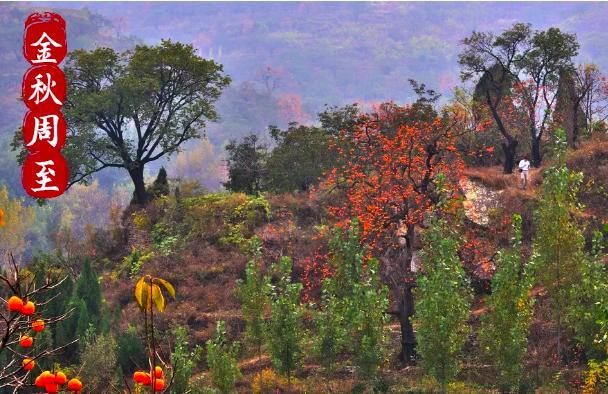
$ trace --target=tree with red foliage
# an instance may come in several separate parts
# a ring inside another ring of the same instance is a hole
[[[361,237],[379,257],[382,263],[382,273],[391,290],[397,309],[391,313],[397,315],[400,321],[402,337],[401,361],[412,361],[414,356],[415,340],[410,318],[413,314],[413,302],[412,289],[415,285],[412,270],[412,260],[415,254],[417,228],[424,225],[424,220],[428,213],[438,205],[440,190],[452,197],[450,201],[455,201],[463,163],[455,145],[459,128],[454,127],[459,120],[446,116],[439,116],[433,107],[440,96],[411,80],[419,99],[412,105],[404,106],[388,103],[381,105],[374,113],[358,115],[352,127],[340,131],[332,147],[338,156],[338,166],[329,172],[325,187],[333,192],[337,190],[343,192],[338,201],[330,210],[342,225],[346,225],[356,217],[361,224]],[[440,208],[447,210],[455,209],[455,204],[451,203]]]

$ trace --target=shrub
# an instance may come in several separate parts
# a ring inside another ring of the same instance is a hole
[[[278,282],[271,287],[270,302],[271,310],[270,317],[266,325],[266,337],[269,354],[273,364],[279,373],[286,375],[289,383],[294,371],[299,367],[302,356],[301,340],[302,336],[302,311],[299,304],[299,299],[302,288],[302,284],[291,282],[292,264],[291,258],[283,257],[272,268],[279,275]]]
[[[263,275],[260,268],[261,260],[261,241],[256,237],[252,238],[251,246],[253,257],[247,264],[245,271],[245,279],[237,282],[237,296],[241,303],[244,318],[246,325],[245,338],[249,345],[257,351],[258,356],[261,356],[261,349],[264,342],[264,313],[268,306],[268,278]]]
[[[426,371],[440,383],[444,391],[447,384],[454,379],[460,368],[463,347],[471,330],[467,324],[472,296],[464,271],[458,256],[460,242],[454,230],[449,228],[447,223],[440,219],[434,219],[434,222],[424,235],[425,246],[421,256],[423,270],[418,279],[418,287],[415,293],[416,297],[414,321],[417,331],[418,350],[422,358],[422,364]]]
[[[234,389],[236,381],[241,375],[237,365],[237,358],[239,347],[238,341],[229,345],[225,329],[225,325],[223,321],[218,321],[214,337],[207,343],[207,363],[209,367],[209,371],[214,387],[218,389],[221,393],[231,393]]]
[[[251,389],[254,394],[268,393],[287,392],[290,390],[294,391],[295,388],[301,385],[300,380],[292,378],[288,383],[287,378],[286,378],[276,374],[272,369],[264,369],[253,378]]]
[[[513,217],[513,247],[499,252],[497,263],[497,269],[492,280],[492,292],[485,302],[489,308],[489,313],[483,317],[479,336],[483,348],[499,371],[500,375],[499,384],[503,391],[518,390],[523,374],[523,359],[527,350],[529,325],[533,314],[534,299],[528,295],[534,283],[533,268],[529,264],[526,268],[522,265],[521,246],[522,239],[521,232],[521,218],[518,214]]]
[[[200,346],[196,346],[192,352],[189,348],[188,335],[186,327],[177,327],[175,330],[175,345],[171,356],[172,364],[174,368],[173,380],[170,388],[172,394],[178,394],[192,392],[197,384],[191,381],[197,365],[201,359],[203,350]]]
[[[134,326],[129,325],[128,329],[118,335],[117,342],[117,357],[118,363],[121,368],[123,375],[128,376],[139,367],[147,364],[147,356],[145,347]]]
[[[81,353],[81,361],[82,367],[81,374],[83,378],[87,383],[87,391],[94,393],[100,393],[104,392],[116,382],[117,356],[117,345],[115,339],[109,335],[101,335],[96,337],[89,337],[84,344],[84,349]]]

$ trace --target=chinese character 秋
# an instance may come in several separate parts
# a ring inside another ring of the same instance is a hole
[[[35,103],[38,104],[47,100],[50,96],[55,103],[62,106],[62,102],[58,100],[52,91],[52,88],[56,86],[56,81],[52,80],[50,73],[46,73],[46,83],[42,80],[43,76],[41,74],[35,75],[36,83],[30,86],[34,90],[32,94],[27,100],[32,100],[35,96]]]

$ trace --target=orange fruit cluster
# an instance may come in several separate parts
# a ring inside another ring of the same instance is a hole
[[[50,394],[59,392],[60,386],[67,385],[67,390],[71,392],[79,393],[82,389],[83,385],[79,379],[75,378],[71,379],[68,381],[67,377],[64,373],[59,371],[54,374],[47,370],[38,375],[35,380],[35,386],[37,387],[44,388],[45,392]]]
[[[11,296],[7,302],[9,312],[19,312],[26,316],[30,316],[34,314],[36,310],[35,304],[31,301],[24,302],[20,297],[13,295],[15,296]]]
[[[154,370],[154,390],[159,392],[165,390],[165,382],[163,378],[164,374],[163,370],[160,366],[156,366]],[[136,384],[140,384],[144,386],[150,386],[153,380],[151,373],[142,371],[136,371],[133,375],[133,379]]]

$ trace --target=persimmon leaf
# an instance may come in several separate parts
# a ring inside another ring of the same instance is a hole
[[[137,283],[135,287],[135,297],[138,304],[142,309],[146,307],[146,304],[149,304],[149,284],[145,282],[145,277],[142,276]]]
[[[160,287],[156,284],[152,284],[152,297],[151,297],[158,310],[161,312],[163,312],[165,308],[165,300]]]
[[[155,278],[155,281],[159,283],[164,286],[167,291],[171,296],[174,300],[176,297],[176,293],[174,288],[172,284],[165,280],[161,278]]]

